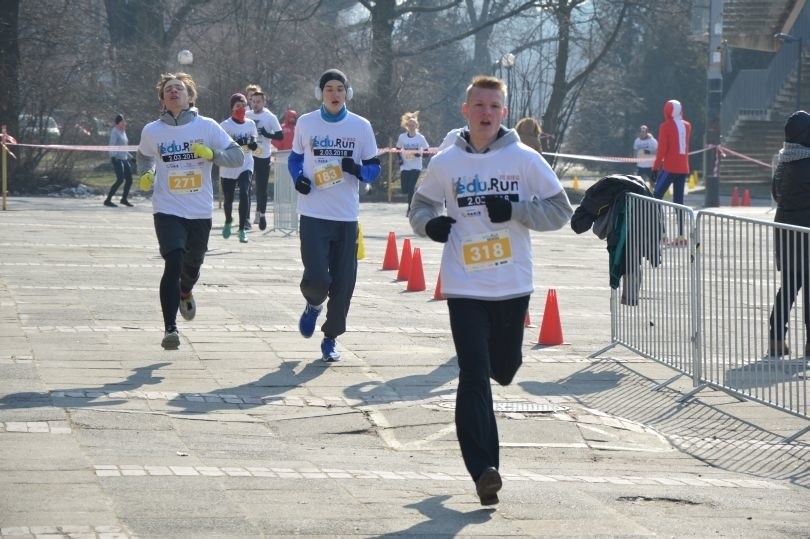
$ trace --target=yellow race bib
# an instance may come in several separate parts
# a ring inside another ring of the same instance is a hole
[[[342,169],[336,162],[329,162],[315,168],[314,175],[314,182],[317,189],[321,190],[330,189],[343,182],[344,178]]]
[[[171,192],[175,194],[187,194],[200,191],[202,187],[202,172],[198,169],[192,169],[182,173],[178,172],[174,173],[170,172],[168,179],[168,185]]]
[[[498,267],[512,262],[511,240],[507,229],[503,229],[484,234],[465,238],[462,241],[462,248],[463,265],[466,271],[476,271]]]

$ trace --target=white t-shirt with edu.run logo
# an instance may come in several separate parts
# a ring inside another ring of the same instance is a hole
[[[304,155],[303,174],[312,181],[312,188],[309,194],[297,196],[297,210],[300,215],[330,220],[350,222],[359,221],[359,179],[353,175],[342,171],[341,162],[344,157],[350,157],[357,163],[376,157],[378,151],[372,127],[366,119],[350,112],[339,122],[327,122],[321,116],[321,111],[317,110],[301,116],[298,120],[293,141],[292,151]]]
[[[152,201],[154,212],[178,216],[188,219],[208,219],[212,217],[213,209],[213,193],[211,173],[213,162],[195,156],[191,146],[196,143],[201,143],[212,149],[225,149],[232,143],[231,137],[211,118],[198,116],[186,125],[172,126],[160,120],[154,121],[145,126],[142,132],[138,151],[145,156],[153,158],[155,163],[155,177]]]
[[[446,203],[446,214],[455,220],[443,250],[441,269],[442,292],[457,297],[485,297],[499,298],[516,297],[534,292],[532,250],[529,228],[513,219],[502,223],[492,223],[488,216],[486,200],[491,197],[506,198],[513,202],[528,201],[553,197],[563,189],[556,175],[541,155],[518,141],[483,153],[468,153],[456,144],[436,155],[428,165],[426,176],[418,192],[432,201]]]

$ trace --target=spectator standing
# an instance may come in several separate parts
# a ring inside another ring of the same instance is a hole
[[[292,146],[297,118],[297,112],[291,109],[286,111],[283,122],[281,126],[282,132],[282,140],[273,140],[272,143],[278,150],[290,150]]]
[[[515,126],[515,130],[519,137],[521,142],[541,154],[542,154],[542,147],[541,140],[542,130],[538,121],[532,117],[524,117],[519,120]]]
[[[810,356],[810,265],[808,233],[781,229],[777,229],[775,233],[776,265],[781,274],[781,284],[775,298],[769,321],[769,354],[776,356],[790,355],[787,339],[789,315],[800,288],[803,295],[803,317],[806,339],[803,356]],[[772,182],[772,194],[777,205],[774,222],[810,227],[810,113],[801,110],[793,113],[786,122],[784,147],[779,152]]]
[[[641,177],[646,181],[652,183],[652,169],[658,148],[658,142],[653,135],[649,133],[647,125],[641,125],[639,129],[639,133],[637,137],[634,141],[633,148],[635,156],[638,160],[637,165],[637,175]]]
[[[424,136],[418,132],[418,111],[404,113],[401,118],[401,127],[407,131],[400,134],[395,147],[403,151],[399,154],[401,191],[407,196],[408,205],[405,216],[409,215],[411,202],[422,168],[422,155],[430,148]]]
[[[178,309],[185,320],[192,320],[196,315],[196,305],[191,288],[196,284],[208,245],[213,213],[213,190],[211,172],[214,162],[221,167],[237,167],[245,160],[241,149],[214,119],[201,116],[194,105],[197,95],[196,84],[190,75],[181,72],[162,75],[156,87],[162,110],[160,117],[143,128],[137,155],[139,170],[147,171],[141,176],[140,186],[144,191],[155,187],[152,199],[154,224],[161,255],[164,260],[164,269],[160,284],[160,298],[165,330],[161,345],[166,349],[178,349],[180,342],[176,321]]]
[[[257,138],[258,134],[254,121],[246,117],[247,99],[242,93],[236,93],[230,97],[231,116],[222,122],[221,126],[241,148],[244,154],[244,161],[239,167],[220,167],[220,176],[224,198],[225,221],[222,231],[222,236],[226,239],[230,237],[232,224],[232,209],[237,185],[239,190],[238,218],[239,216],[238,234],[240,243],[248,243],[246,226],[249,220],[250,192],[254,163],[253,154],[258,148]],[[254,93],[254,97],[259,94]]]
[[[266,230],[266,210],[268,198],[268,188],[272,148],[271,141],[282,140],[282,128],[276,116],[266,108],[266,95],[261,91],[256,91],[250,97],[250,108],[247,112],[247,118],[253,121],[258,132],[257,147],[253,152],[254,173],[256,189],[256,212],[253,223],[259,225],[260,230]]]
[[[691,124],[683,119],[682,106],[678,100],[668,100],[664,106],[664,121],[659,125],[658,147],[653,166],[652,178],[654,185],[654,197],[661,200],[671,185],[673,186],[673,202],[683,205],[685,181],[690,171],[689,166],[689,142],[691,134]]]
[[[321,328],[324,335],[321,344],[322,360],[332,362],[340,359],[336,338],[345,332],[348,312],[356,280],[360,182],[372,182],[378,179],[381,170],[374,133],[368,120],[349,111],[345,105],[353,93],[344,73],[336,69],[329,69],[321,75],[315,93],[323,103],[320,109],[303,115],[298,119],[291,153],[288,159],[288,169],[298,192],[297,211],[300,217],[299,232],[304,270],[299,287],[307,303],[299,321],[299,331],[306,339],[313,335],[318,317],[326,300],[326,319]]]
[[[124,185],[120,204],[130,207],[134,206],[128,201],[129,194],[133,180],[131,167],[129,161],[131,154],[126,151],[110,151],[109,154],[115,172],[116,178],[108,193],[108,195],[104,202],[104,206],[114,207],[118,206],[112,202],[112,198],[123,182]],[[109,146],[128,146],[128,138],[126,132],[126,122],[122,114],[116,114],[114,121],[114,126],[110,131],[109,142]]]
[[[521,364],[525,316],[533,288],[533,268],[529,230],[543,231],[556,230],[565,225],[573,211],[560,181],[542,156],[519,142],[517,133],[500,125],[506,115],[506,86],[502,80],[488,76],[474,77],[461,110],[468,122],[468,128],[455,137],[454,144],[432,158],[423,181],[413,199],[409,221],[415,233],[445,244],[441,264],[442,294],[447,297],[451,331],[459,366],[459,376],[455,413],[456,432],[465,466],[474,482],[481,505],[496,505],[502,483],[499,471],[499,438],[493,406],[490,378],[502,385],[510,384]]]

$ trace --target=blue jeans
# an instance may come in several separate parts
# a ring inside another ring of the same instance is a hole
[[[111,200],[117,190],[122,183],[124,183],[124,187],[121,199],[123,201],[127,200],[131,186],[133,181],[131,169],[129,161],[116,158],[110,158],[116,175],[116,180],[108,193],[107,200]]]

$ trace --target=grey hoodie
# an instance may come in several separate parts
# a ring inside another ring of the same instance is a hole
[[[221,150],[212,148],[214,156],[213,162],[221,167],[238,167],[243,163],[244,157],[242,150],[234,140],[229,146]],[[159,119],[168,125],[173,126],[187,125],[199,116],[197,107],[192,107],[182,111],[176,118],[168,111],[163,112]],[[138,170],[142,173],[154,169],[154,159],[144,155],[139,150],[136,157]]]
[[[512,219],[531,230],[540,231],[550,231],[557,230],[567,223],[574,211],[563,188],[558,194],[546,199],[535,199],[516,202],[512,202]],[[444,208],[442,203],[435,203],[417,191],[412,201],[409,216],[410,223],[414,231],[421,236],[426,236],[425,227],[428,221],[443,214]],[[502,125],[494,142],[480,153],[484,153],[520,142],[518,134],[512,129],[508,130]],[[464,129],[459,131],[453,144],[469,153],[479,153],[469,142],[469,129]]]

